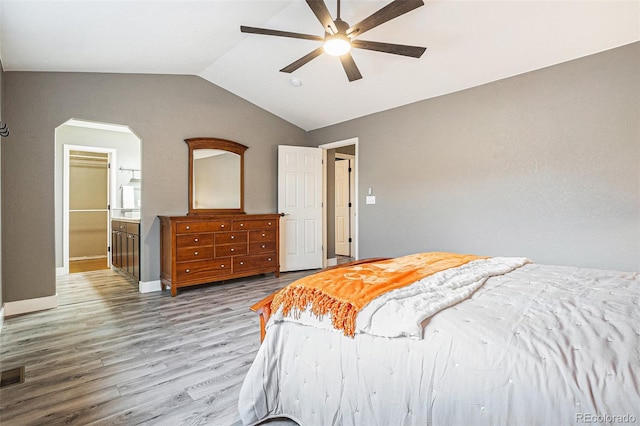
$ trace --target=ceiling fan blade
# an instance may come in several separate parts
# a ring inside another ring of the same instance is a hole
[[[411,57],[420,58],[427,48],[421,47],[379,42],[360,40],[353,40],[351,43],[352,47],[362,49],[375,51]]]
[[[340,60],[350,82],[357,80],[362,78],[362,76],[350,53],[340,56]]]
[[[323,53],[323,48],[322,46],[292,63],[280,70],[282,72],[291,73],[298,69]]]
[[[267,29],[252,27],[244,26],[239,27],[242,33],[247,33],[276,36],[294,38],[311,40],[318,41],[322,41],[325,39],[322,37],[313,35],[284,31]]]
[[[325,33],[336,34],[337,32],[337,28],[324,1],[322,0],[305,0],[319,21],[323,26]]]
[[[354,37],[359,36],[365,32],[382,24],[406,13],[424,5],[424,0],[394,0],[394,1],[358,23],[350,27],[347,33],[349,36]]]

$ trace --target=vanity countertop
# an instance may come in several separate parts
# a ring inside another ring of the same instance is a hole
[[[140,218],[122,217],[112,217],[111,220],[115,220],[125,222],[136,223],[140,223]]]

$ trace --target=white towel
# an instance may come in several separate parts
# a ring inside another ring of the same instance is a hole
[[[131,209],[135,208],[134,193],[134,187],[132,186],[122,186],[122,208],[129,209]]]

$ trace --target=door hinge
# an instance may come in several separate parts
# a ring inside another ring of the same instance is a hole
[[[352,207],[352,203],[350,201],[348,204],[349,209],[350,208]]]
[[[107,249],[107,252],[111,252],[111,248],[110,245]]]
[[[348,169],[349,174],[350,173],[352,172],[352,168],[350,166]]]
[[[349,238],[348,241],[350,244],[352,242],[352,238]]]
[[[107,205],[107,210],[110,210],[110,204]]]

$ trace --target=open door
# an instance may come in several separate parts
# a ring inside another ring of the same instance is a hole
[[[278,212],[285,214],[281,220],[280,233],[280,268],[283,272],[290,271],[322,268],[322,149],[316,148],[279,145],[278,150]]]
[[[349,158],[343,159],[336,158],[335,165],[335,255],[351,257],[351,196],[351,181],[350,177],[351,167],[351,161]]]

